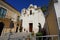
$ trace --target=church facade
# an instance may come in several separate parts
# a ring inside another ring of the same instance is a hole
[[[24,31],[24,29],[29,32],[35,31],[33,32],[37,33],[39,30],[39,24],[42,24],[40,25],[42,29],[43,28],[45,23],[45,17],[41,9],[42,8],[40,8],[35,5],[32,5],[32,4],[26,9],[24,8],[23,10],[22,8],[20,20],[22,20],[22,26]]]

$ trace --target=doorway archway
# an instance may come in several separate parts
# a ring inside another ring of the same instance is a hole
[[[0,22],[0,37],[2,32],[2,31],[4,27],[4,23],[2,22]]]

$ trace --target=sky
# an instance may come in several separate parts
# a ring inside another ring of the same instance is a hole
[[[40,7],[44,6],[44,5],[48,6],[49,2],[49,0],[5,0],[5,2],[6,2],[12,6],[17,10],[18,10],[20,13],[23,8],[29,8],[27,7],[31,4],[36,5]]]

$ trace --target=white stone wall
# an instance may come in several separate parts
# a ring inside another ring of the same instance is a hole
[[[57,1],[59,2],[55,3],[54,4],[54,5],[57,17],[60,17],[60,0]]]
[[[35,10],[35,7],[37,9],[37,6],[34,6],[34,8],[23,9],[21,13],[21,18],[19,19],[22,19],[22,25],[23,29],[26,29],[29,33],[29,23],[33,23],[33,30],[36,34],[37,33],[39,29],[38,26],[39,26],[38,23],[40,23],[42,28],[44,27],[45,22],[45,18],[43,12],[40,10],[42,9]],[[32,14],[30,16],[30,10],[32,10]],[[24,16],[24,12],[26,9],[26,14]]]
[[[55,3],[54,4],[55,11],[56,13],[57,19],[58,21],[60,16],[60,0],[57,1],[59,2]],[[59,21],[58,22],[59,30],[60,28],[60,26]]]

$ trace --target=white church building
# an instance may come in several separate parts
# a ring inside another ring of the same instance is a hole
[[[33,30],[35,34],[36,33],[39,31],[39,27],[38,27],[40,22],[41,26],[41,28],[43,28],[45,23],[45,17],[40,7],[35,6],[37,5],[32,5],[32,3],[27,9],[23,8],[25,9],[22,9],[20,19],[22,23],[23,31],[24,33],[24,29],[28,32],[32,32]]]

